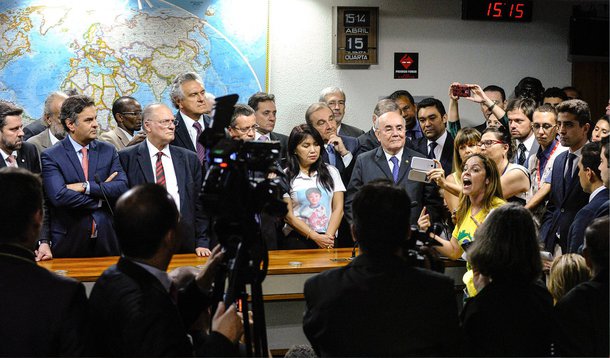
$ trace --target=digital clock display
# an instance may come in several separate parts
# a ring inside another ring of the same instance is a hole
[[[530,0],[513,1],[509,0],[462,0],[462,19],[467,20],[505,21],[520,22],[530,22],[532,18],[532,8],[533,2]]]

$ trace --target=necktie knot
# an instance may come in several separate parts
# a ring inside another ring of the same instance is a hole
[[[262,135],[259,137],[259,141],[264,141],[262,142],[269,141],[269,137],[266,135]]]
[[[518,162],[516,162],[520,165],[524,165],[526,160],[526,150],[527,150],[524,144],[523,143],[519,143],[518,146],[519,151]]]
[[[9,164],[10,167],[16,167],[16,161],[14,155],[10,154],[9,156],[8,154],[7,160]]]
[[[433,141],[429,143],[429,147],[428,158],[431,159],[436,159],[436,157],[434,151],[438,143]]]
[[[200,122],[196,121],[193,123],[193,127],[196,129],[198,137],[201,133],[202,131],[202,127]]]

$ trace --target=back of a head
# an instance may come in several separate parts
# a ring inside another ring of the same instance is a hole
[[[145,184],[134,187],[121,196],[117,202],[115,213],[115,228],[123,253],[127,256],[136,258],[147,259],[153,256],[159,248],[163,239],[170,230],[176,230],[178,225],[179,213],[173,200],[164,188],[156,184]]]
[[[495,281],[507,281],[525,283],[532,283],[540,277],[542,270],[540,255],[535,224],[531,213],[521,205],[515,204],[506,204],[492,211],[475,233],[475,239],[468,253],[469,263],[483,275],[489,277]]]
[[[42,209],[42,199],[43,197],[41,181],[39,177],[25,169],[6,167],[0,170],[0,214],[0,243],[19,243],[31,248],[38,236],[38,231],[40,227],[36,228],[33,218],[36,213]]]
[[[375,180],[364,186],[356,193],[352,205],[354,234],[362,250],[367,253],[378,254],[393,254],[409,238],[410,226],[411,201],[406,191],[387,180]]]
[[[597,218],[591,222],[585,231],[585,253],[589,258],[593,266],[593,268],[598,270],[605,269],[607,270],[609,265],[609,228],[610,220],[608,216]]]
[[[550,270],[550,274],[547,283],[548,288],[555,301],[558,301],[573,288],[577,285],[590,279],[590,271],[583,256],[573,253],[569,253],[557,257],[553,262]]]

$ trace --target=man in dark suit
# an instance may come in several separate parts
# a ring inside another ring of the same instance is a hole
[[[277,118],[277,112],[274,95],[262,92],[258,92],[249,97],[248,104],[255,112],[256,122],[258,126],[255,136],[255,141],[279,141],[281,149],[281,158],[283,162],[287,157],[286,152],[288,144],[288,136],[275,132],[273,132]]]
[[[610,305],[609,292],[609,219],[607,215],[596,219],[588,226],[585,232],[585,247],[583,254],[590,269],[593,277],[590,281],[579,284],[568,292],[555,306],[555,310],[559,335],[556,346],[559,356],[568,357],[580,356],[585,357],[609,357],[609,309]]]
[[[570,227],[568,235],[568,252],[573,253],[581,253],[584,240],[584,235],[586,227],[596,218],[596,213],[608,199],[608,190],[603,184],[599,170],[600,162],[600,149],[601,147],[599,142],[593,142],[585,145],[582,149],[581,153],[582,157],[578,164],[578,179],[584,192],[590,194],[588,202],[576,215]]]
[[[411,212],[410,223],[415,226],[423,206],[427,208],[433,222],[437,222],[441,219],[442,200],[434,184],[427,184],[420,182],[408,180],[407,174],[410,170],[412,157],[425,157],[418,152],[405,146],[406,139],[405,134],[405,122],[403,117],[395,112],[387,112],[378,118],[377,136],[381,144],[379,148],[369,151],[358,156],[353,171],[347,190],[345,205],[345,215],[351,223],[351,204],[355,195],[362,186],[376,179],[389,179],[406,190],[410,198],[417,203]]]
[[[0,161],[0,168],[5,167],[19,167],[27,169],[35,173],[41,172],[39,155],[35,146],[24,142],[24,134],[22,120],[22,116],[23,110],[8,102],[4,101],[0,101],[0,153],[3,157]]]
[[[562,253],[568,251],[568,231],[578,211],[587,204],[589,195],[583,191],[578,179],[579,171],[579,165],[582,155],[582,148],[587,142],[590,125],[590,112],[587,103],[581,100],[567,100],[557,106],[560,143],[570,149],[556,156],[550,179],[551,187],[550,196],[546,211],[542,219],[540,231],[540,239],[545,247],[545,251],[556,252],[560,248]]]
[[[119,249],[113,227],[110,206],[127,188],[127,179],[119,161],[117,153],[113,146],[96,140],[98,125],[96,118],[97,112],[94,102],[90,97],[79,95],[67,98],[61,108],[60,118],[68,135],[58,144],[44,151],[41,156],[42,164],[42,177],[50,212],[50,229],[53,254],[57,257],[84,257],[118,255]]]
[[[39,155],[43,151],[65,138],[66,134],[65,130],[59,118],[62,104],[68,96],[62,92],[54,92],[48,96],[45,102],[44,119],[47,123],[48,126],[41,132],[26,139],[28,143],[35,145],[38,150]]]
[[[353,199],[353,220],[352,231],[359,244],[362,253],[346,266],[321,273],[307,280],[304,287],[306,306],[303,322],[303,331],[319,356],[450,356],[457,355],[460,339],[453,279],[432,271],[412,266],[405,261],[405,243],[409,238],[411,224],[403,218],[411,216],[411,200],[404,189],[385,180],[363,186]]]
[[[608,188],[610,187],[609,178],[609,174],[610,168],[608,160],[610,149],[610,143],[606,140],[604,140],[600,152],[600,163],[599,168],[601,179],[605,187]],[[607,200],[602,204],[595,214],[595,217],[608,216],[610,211],[610,200],[606,197]]]
[[[539,148],[539,144],[532,129],[533,114],[537,106],[537,102],[531,98],[517,98],[509,101],[506,107],[506,114],[508,118],[511,136],[515,139],[516,150],[512,162],[529,168],[529,163],[530,157],[535,156]]]
[[[171,144],[195,152],[201,164],[205,162],[205,148],[198,140],[199,136],[211,125],[212,118],[204,114],[210,110],[210,106],[205,97],[205,90],[202,79],[198,74],[192,72],[188,72],[179,75],[175,78],[171,86],[170,93],[172,102],[178,111],[175,117],[178,122],[175,132],[175,137]]]
[[[336,134],[356,138],[365,133],[359,128],[349,125],[343,122],[344,117],[346,110],[346,96],[343,90],[337,87],[327,87],[320,92],[319,101],[327,104],[333,112],[337,126],[337,130]]]
[[[84,342],[83,335],[86,306],[86,298],[84,286],[75,280],[59,276],[36,264],[33,250],[41,228],[43,217],[42,201],[43,195],[40,179],[27,170],[20,168],[1,168],[0,174],[0,228],[0,286],[2,293],[0,297],[0,356],[79,356],[83,354]]]
[[[202,185],[202,169],[197,157],[194,152],[170,144],[173,140],[176,126],[174,116],[170,108],[162,104],[150,104],[143,111],[143,129],[146,134],[146,140],[141,143],[123,150],[119,152],[119,158],[122,166],[126,173],[129,187],[147,183],[157,183],[165,187],[174,200],[181,214],[181,219],[184,224],[184,236],[179,252],[195,252],[200,256],[209,256],[211,252],[207,235],[208,221],[204,216],[201,201],[197,198]]]
[[[310,105],[306,112],[306,123],[312,128],[318,131],[325,143],[325,148],[321,152],[322,158],[325,163],[332,165],[338,169],[344,184],[349,182],[354,163],[358,152],[358,139],[347,136],[337,135],[336,126],[336,121],[332,110],[325,102],[319,102]]]
[[[397,105],[393,100],[387,99],[381,99],[376,105],[372,117],[373,126],[369,131],[361,135],[357,138],[359,143],[359,153],[363,153],[376,148],[380,146],[379,140],[377,138],[375,134],[375,130],[377,129],[377,121],[378,117],[385,113],[392,111],[400,114],[400,111]]]
[[[416,117],[416,104],[411,94],[405,90],[397,90],[388,96],[388,98],[394,101],[397,105],[406,124],[406,135],[407,141],[413,141],[423,137],[423,133]]]
[[[446,176],[453,172],[452,167],[454,146],[454,142],[450,133],[446,130],[447,116],[445,109],[441,101],[433,98],[426,98],[419,102],[417,111],[419,123],[422,129],[424,136],[412,142],[413,148],[430,159],[435,159],[439,160],[444,170]]]
[[[162,186],[155,184],[144,184],[131,189],[117,201],[115,227],[124,254],[116,264],[108,268],[95,283],[89,299],[87,340],[90,356],[171,356],[186,357],[194,354],[212,356],[236,356],[238,352],[235,344],[244,329],[233,305],[225,312],[224,305],[220,303],[212,322],[211,335],[205,338],[197,321],[212,303],[212,298],[209,294],[214,277],[214,271],[223,257],[218,246],[203,270],[196,275],[186,271],[179,281],[170,278],[166,271],[175,251],[179,246],[179,213],[173,199]]]

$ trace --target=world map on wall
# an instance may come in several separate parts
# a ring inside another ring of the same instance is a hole
[[[98,109],[98,120],[102,129],[113,127],[111,108],[114,101],[122,95],[132,95],[144,105],[155,102],[162,102],[171,105],[169,98],[169,86],[178,73],[194,71],[203,77],[206,90],[217,96],[233,93],[240,95],[240,102],[245,102],[252,93],[265,90],[268,7],[266,0],[188,0],[106,0],[102,1],[80,0],[3,0],[0,4],[0,99],[11,101],[23,108],[26,121],[42,117],[45,97],[53,91],[72,89],[92,97]]]

